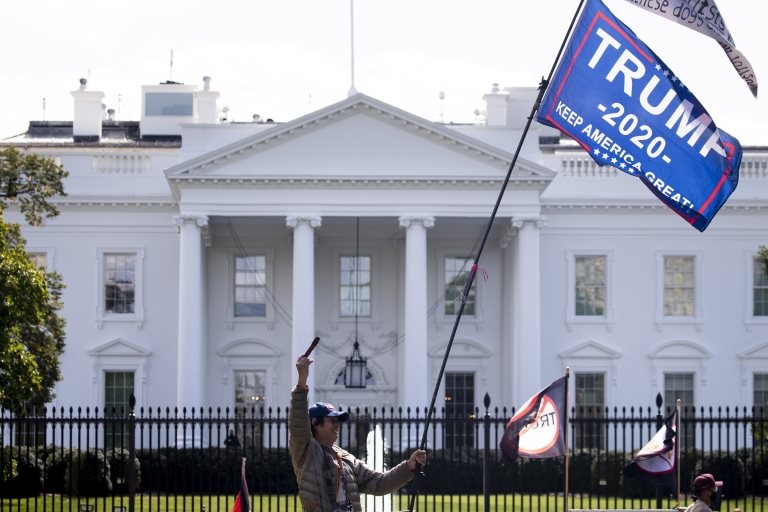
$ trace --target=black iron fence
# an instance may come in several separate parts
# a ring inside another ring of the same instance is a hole
[[[252,510],[301,510],[295,500],[296,484],[287,449],[287,409],[140,409],[136,411],[107,411],[57,408],[14,415],[0,410],[0,503],[2,510],[149,511],[230,511],[239,486],[241,461],[244,456]],[[429,459],[424,475],[393,497],[368,502],[367,512],[407,509],[408,493],[417,491],[416,510],[564,510],[565,458],[506,462],[497,448],[505,426],[514,411],[486,406],[456,417],[437,410],[427,432]],[[685,503],[685,496],[664,495],[650,483],[623,478],[623,469],[635,454],[660,428],[664,415],[660,408],[630,408],[574,409],[569,412],[569,503],[571,508],[671,508]],[[761,511],[768,503],[768,424],[764,409],[726,408],[683,409],[679,444],[681,493],[688,494],[694,475],[710,471],[725,482],[725,510]],[[421,443],[427,410],[373,409],[352,410],[351,420],[343,424],[339,444],[377,468],[392,467],[405,458]]]

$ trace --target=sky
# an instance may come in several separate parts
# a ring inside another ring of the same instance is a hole
[[[484,109],[483,95],[497,82],[501,87],[536,87],[548,75],[579,4],[578,0],[385,0],[259,0],[134,0],[125,3],[108,0],[16,0],[4,3],[0,46],[3,52],[0,97],[0,140],[24,132],[30,120],[69,121],[74,117],[71,91],[77,89],[79,78],[88,78],[88,89],[104,91],[106,108],[114,108],[120,120],[139,120],[141,86],[170,80],[202,86],[202,76],[211,76],[211,89],[220,92],[219,108],[227,107],[230,121],[250,121],[255,113],[282,123],[345,99],[354,79],[355,90],[432,121],[474,123],[476,110]],[[768,55],[764,28],[768,19],[762,0],[716,0],[738,49],[749,59],[764,90],[756,100],[732,67],[723,51],[712,39],[636,7],[625,0],[604,0],[605,4],[679,76],[709,112],[716,124],[746,145],[768,146]],[[350,5],[354,16],[354,38],[350,29]],[[350,48],[354,39],[354,67]]]

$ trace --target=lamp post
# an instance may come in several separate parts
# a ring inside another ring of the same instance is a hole
[[[356,219],[356,251],[354,271],[355,281],[354,304],[355,335],[352,355],[346,359],[344,383],[346,388],[365,388],[367,384],[367,359],[361,356],[359,345],[358,335],[359,298],[360,294],[359,280],[360,268],[359,239],[359,216]]]

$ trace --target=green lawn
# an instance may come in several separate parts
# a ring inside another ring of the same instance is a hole
[[[49,495],[44,497],[25,499],[0,499],[1,512],[80,512],[85,509],[94,512],[113,512],[122,510],[130,512],[128,497],[116,497],[77,499]],[[135,512],[231,512],[235,496],[142,496],[136,498],[134,508]],[[563,496],[525,495],[509,495],[492,495],[489,508],[493,512],[563,512]],[[484,512],[484,501],[482,496],[468,495],[418,495],[413,512]],[[637,510],[655,508],[655,504],[647,500],[637,500],[572,496],[570,509],[630,509]],[[295,496],[251,496],[251,512],[300,512]],[[730,502],[725,502],[721,508],[721,512],[731,512],[738,507],[741,512],[768,512],[768,499],[757,497]],[[393,495],[393,511],[407,510],[410,500],[409,494]],[[675,507],[675,503],[665,500],[661,507],[669,510]],[[80,508],[89,504],[92,508]]]

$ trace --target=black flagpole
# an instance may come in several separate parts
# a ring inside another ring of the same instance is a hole
[[[569,26],[568,30],[550,70],[548,77],[540,82],[538,94],[526,123],[489,219],[471,269],[470,274],[460,298],[460,304],[441,366],[426,417],[421,442],[419,448],[423,450],[426,446],[428,432],[432,417],[435,404],[447,362],[464,309],[468,297],[479,265],[479,261],[488,238],[494,221],[505,191],[509,182],[524,141],[534,118],[540,106],[541,101],[567,43],[585,0],[580,0],[578,7]],[[408,511],[413,512],[417,493],[417,480],[415,480],[411,488]],[[417,461],[416,470],[416,476],[424,476],[421,471],[421,466]]]

